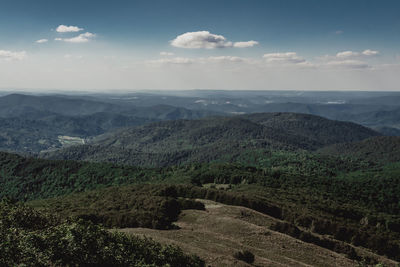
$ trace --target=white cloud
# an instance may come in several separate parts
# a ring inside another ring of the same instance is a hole
[[[227,42],[225,37],[221,35],[212,34],[207,31],[199,31],[197,32],[188,32],[178,36],[173,40],[171,41],[171,45],[175,47],[184,48],[204,48],[208,49],[219,48],[227,47],[233,45],[229,42]]]
[[[83,28],[80,28],[76,26],[69,26],[63,25],[59,25],[56,29],[57,32],[61,33],[74,32],[78,32],[83,30]]]
[[[88,42],[96,36],[95,34],[88,32],[87,32],[71,38],[55,38],[56,41],[61,41],[73,43],[84,43]]]
[[[48,42],[48,39],[40,39],[34,42],[38,43],[44,43]]]
[[[151,64],[165,65],[166,64],[182,65],[193,64],[204,64],[235,63],[249,63],[253,62],[248,58],[244,58],[235,56],[212,56],[208,57],[204,57],[188,58],[182,57],[164,58],[153,60],[146,61],[146,63]]]
[[[209,49],[220,48],[233,47],[240,48],[251,47],[259,43],[255,41],[239,42],[233,43],[226,40],[225,36],[213,34],[208,31],[198,31],[196,32],[188,32],[180,35],[170,42],[172,46],[180,48],[198,49],[201,48]]]
[[[334,34],[340,35],[344,33],[344,31],[342,30],[338,30],[334,32],[336,33]]]
[[[161,53],[160,51],[160,55],[163,56],[172,56],[175,54],[171,52],[166,52],[162,51]]]
[[[365,60],[372,57],[380,54],[380,52],[375,50],[367,49],[361,52],[353,51],[342,51],[333,56],[327,55],[317,58],[322,61],[319,65],[322,67],[339,68],[350,69],[348,68],[355,69],[366,69],[371,67]]]
[[[298,56],[296,52],[287,52],[283,53],[268,53],[263,55],[263,58],[269,63],[275,63],[292,64],[296,64],[305,63],[306,61],[305,59],[299,56]]]
[[[379,54],[381,52],[377,51],[368,49],[366,50],[365,50],[361,53],[365,56],[375,56]]]
[[[233,56],[213,56],[211,57],[206,58],[202,61],[215,62],[222,62],[220,63],[227,62],[244,62],[249,60],[241,57]]]
[[[155,64],[155,65],[174,64],[174,65],[189,64],[194,63],[194,60],[189,58],[177,57],[173,57],[175,58],[165,58],[154,60],[150,60],[146,61],[147,64],[151,64],[151,65]]]
[[[375,56],[379,54],[379,51],[377,51],[368,49],[361,52],[345,51],[340,52],[336,54],[336,57],[339,58],[348,58],[361,57],[366,56],[364,57]]]
[[[331,61],[326,63],[325,66],[339,68],[362,69],[370,68],[369,67],[369,66],[366,62],[357,60],[342,60],[340,61]]]
[[[15,51],[0,50],[0,59],[4,59],[8,61],[15,60],[22,60],[26,57],[26,53],[25,51],[13,52]]]
[[[341,51],[343,52],[338,52],[336,55],[337,58],[343,58],[356,57],[360,55],[360,53],[359,52],[347,51]]]
[[[239,48],[243,48],[252,47],[259,44],[259,42],[252,40],[251,41],[241,42],[236,42],[232,45],[235,47]]]

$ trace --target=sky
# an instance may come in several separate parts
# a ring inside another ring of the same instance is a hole
[[[117,90],[169,90],[204,89],[251,90],[362,90],[387,91],[400,90],[400,1],[394,0],[239,0],[140,0],[108,0],[63,0],[0,0],[0,89],[112,91]]]

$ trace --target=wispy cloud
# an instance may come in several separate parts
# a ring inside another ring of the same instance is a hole
[[[252,47],[259,44],[259,42],[252,40],[250,41],[240,42],[236,42],[232,45],[235,47],[239,48],[243,48]]]
[[[210,64],[221,63],[237,63],[246,62],[244,61],[250,62],[250,59],[234,56],[212,56],[208,57],[199,57],[191,58],[183,57],[163,58],[155,60],[150,60],[145,63],[151,64],[155,64],[162,65],[169,64],[180,65],[185,64],[183,65],[192,64],[205,64],[212,63]]]
[[[65,54],[64,57],[66,59],[81,59],[84,57],[81,55],[77,55]]]
[[[39,43],[39,44],[48,42],[48,39],[40,39],[34,42],[38,43]]]
[[[305,63],[306,61],[305,59],[299,56],[298,56],[296,52],[287,52],[283,53],[268,53],[263,55],[263,58],[269,63],[277,63],[290,64],[294,64]]]
[[[73,43],[84,43],[88,42],[96,36],[95,34],[88,32],[87,32],[71,38],[55,38],[56,41],[61,41]]]
[[[84,30],[83,28],[80,28],[76,26],[69,26],[63,25],[59,25],[56,29],[57,32],[61,33],[74,32],[78,32]]]
[[[185,64],[183,65],[190,64],[191,64],[195,62],[195,60],[190,58],[179,57],[176,57],[172,58],[165,58],[154,60],[150,60],[146,61],[147,64],[154,65],[163,65],[167,64],[180,65]]]
[[[338,52],[336,55],[327,55],[316,58],[321,62],[318,64],[320,67],[327,68],[325,67],[339,69],[337,68],[350,69],[360,69],[373,68],[367,61],[371,58],[380,54],[380,52],[376,50],[367,49],[362,51],[350,51],[352,50]]]
[[[7,61],[16,60],[23,60],[26,56],[26,52],[24,51],[19,51],[19,52],[4,50],[0,50],[0,59],[3,59]]]
[[[162,51],[161,53],[160,51],[160,55],[163,56],[172,56],[175,54],[171,52],[166,52]]]
[[[361,52],[347,51],[338,52],[336,55],[337,58],[346,58],[363,57],[367,57],[379,55],[380,52],[379,51],[367,49]]]
[[[251,47],[259,43],[256,41],[250,41],[231,43],[233,42],[227,40],[224,36],[210,33],[209,31],[199,31],[195,32],[188,32],[180,35],[170,42],[172,46],[180,48],[197,49],[203,48],[208,49],[222,48],[233,47],[240,48]]]
[[[234,56],[212,56],[207,58],[206,57],[206,61],[211,62],[218,62],[223,63],[227,62],[232,63],[238,63],[248,61],[250,61],[251,60],[246,58]]]
[[[365,69],[370,67],[367,62],[356,60],[343,60],[339,61],[331,61],[324,64],[323,66],[339,68],[361,69]]]
[[[375,56],[380,54],[380,52],[378,51],[376,51],[368,49],[366,50],[365,50],[361,53],[365,56]]]

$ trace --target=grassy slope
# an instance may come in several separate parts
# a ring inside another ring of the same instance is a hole
[[[206,261],[206,265],[215,266],[250,266],[233,258],[233,253],[239,250],[248,250],[255,254],[255,266],[297,266],[301,265],[324,266],[354,266],[358,264],[342,255],[314,245],[300,241],[289,236],[271,230],[268,228],[279,220],[243,207],[225,205],[210,201],[203,201],[206,205],[206,211],[187,210],[182,213],[177,223],[179,230],[163,231],[141,228],[129,228],[121,229],[122,232],[138,235],[144,235],[149,236],[162,243],[179,245],[185,252],[194,253],[198,255]],[[388,266],[395,266],[395,262],[368,252],[366,249],[359,248],[355,249],[359,255],[372,257]]]

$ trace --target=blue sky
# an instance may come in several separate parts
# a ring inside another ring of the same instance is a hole
[[[112,1],[2,0],[0,12],[0,88],[95,90],[130,89],[261,89],[322,90],[398,90],[400,67],[400,1],[364,1],[280,0],[273,1],[259,0],[216,0],[208,1],[174,0]],[[60,25],[66,26],[65,30],[57,30]]]

